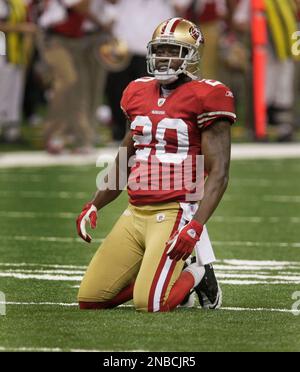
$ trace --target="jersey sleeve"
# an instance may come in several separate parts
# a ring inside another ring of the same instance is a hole
[[[235,123],[236,119],[234,96],[230,89],[223,85],[218,87],[217,87],[212,91],[205,97],[203,105],[202,112],[197,118],[198,122],[198,126],[200,129],[204,129],[213,124],[217,120],[224,119],[230,121],[232,124]]]
[[[123,92],[122,98],[120,104],[120,106],[124,114],[129,121],[130,121],[129,109],[130,97],[131,84],[129,84],[125,89]]]

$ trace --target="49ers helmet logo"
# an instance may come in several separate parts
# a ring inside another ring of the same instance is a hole
[[[191,27],[189,30],[190,35],[191,35],[197,42],[199,38],[201,38],[201,42],[203,42],[203,40],[201,32],[199,29],[200,28],[195,27]]]

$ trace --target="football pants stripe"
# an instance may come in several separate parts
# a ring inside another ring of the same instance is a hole
[[[162,273],[165,268],[166,264],[170,268],[172,262],[166,254],[167,246],[163,253],[159,264],[154,277],[151,287],[149,295],[148,304],[148,312],[155,312],[159,311],[161,294],[163,287],[164,281],[162,284]],[[183,211],[180,209],[177,215],[175,224],[171,233],[170,236],[172,236],[178,228],[182,219]],[[165,273],[165,278],[167,276]]]
[[[168,272],[166,277],[164,280],[164,284],[161,293],[160,298],[158,304],[155,300],[157,300],[154,298],[154,305],[159,305],[159,310],[156,311],[160,311],[160,306],[163,302],[163,298],[164,298],[171,279],[177,263],[178,262],[174,260],[170,260],[168,256],[168,258],[166,264],[166,269],[168,269]],[[178,230],[182,229],[191,218],[192,216],[194,206],[190,204],[189,204],[184,208],[183,209],[183,214],[181,218],[178,226],[177,229]],[[168,260],[172,262],[171,263],[170,267],[168,267]],[[164,267],[163,272],[165,269]]]
[[[179,230],[183,228],[186,224],[188,222],[192,219],[193,216],[196,212],[195,205],[193,204],[189,204],[184,203],[180,204],[183,211],[183,214],[178,226],[177,230]],[[178,261],[172,260],[172,263],[166,278],[165,283],[163,287],[160,300],[160,304],[162,304],[168,287],[174,271]]]

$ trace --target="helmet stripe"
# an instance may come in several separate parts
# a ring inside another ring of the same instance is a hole
[[[174,23],[171,29],[170,33],[174,33],[178,24],[180,23],[181,19],[177,19]]]
[[[168,22],[164,31],[163,32],[165,36],[169,36],[173,33],[174,33],[178,24],[180,23],[181,19],[182,18],[173,18]]]

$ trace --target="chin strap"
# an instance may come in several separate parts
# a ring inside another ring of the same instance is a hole
[[[193,80],[198,80],[199,78],[199,76],[197,76],[187,71],[185,71],[185,75],[186,75]]]
[[[172,69],[170,69],[168,74],[163,73],[165,72],[160,72],[157,70],[154,71],[154,76],[161,84],[165,84],[166,85],[171,84],[177,81],[178,80],[180,75],[182,75],[182,74],[187,76],[193,80],[195,80],[199,79],[199,76],[193,74],[181,68],[180,69],[176,71]]]
[[[165,72],[160,72],[157,70],[154,71],[154,75],[157,80],[161,83],[165,84],[169,84],[173,83],[178,80],[178,75],[175,70],[171,69],[170,69],[168,74],[163,73]]]
[[[164,85],[168,85],[173,83],[177,81],[178,80],[178,76],[169,77],[166,79],[167,78],[163,78],[159,76],[157,76],[155,75],[156,80],[161,84]]]

